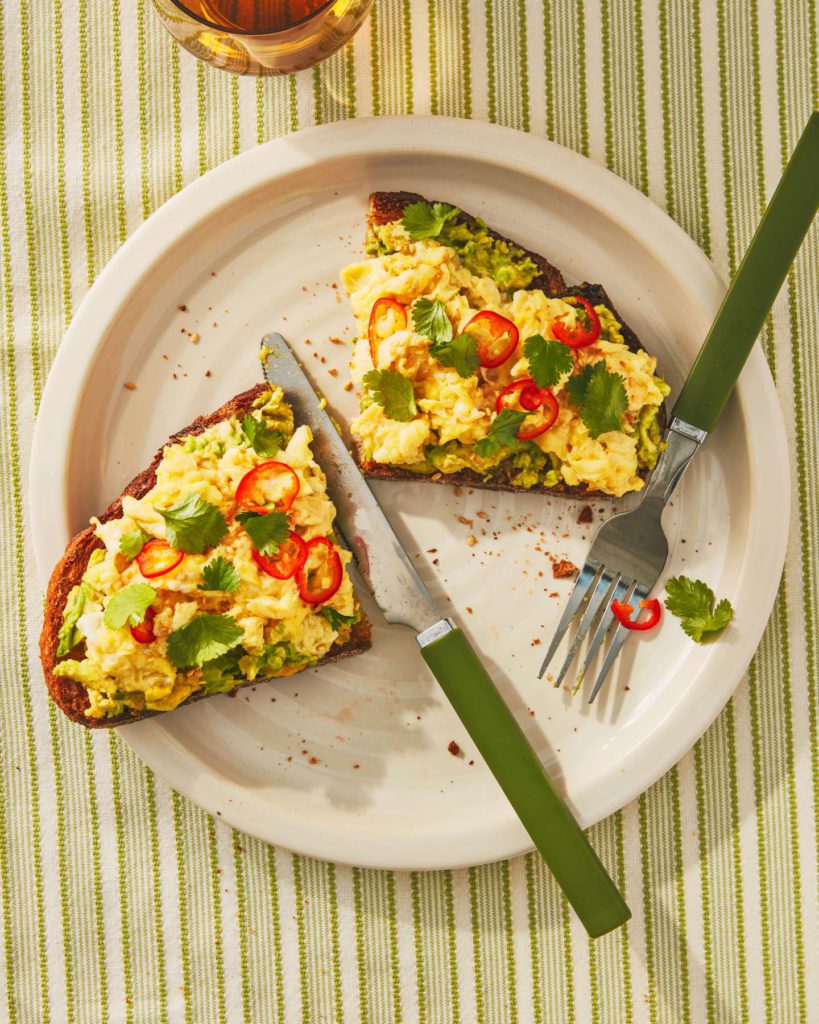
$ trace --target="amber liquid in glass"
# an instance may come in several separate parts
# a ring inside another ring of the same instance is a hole
[[[256,34],[269,34],[289,27],[313,14],[326,4],[326,0],[183,0],[183,4],[192,13],[220,27]]]
[[[368,12],[373,0],[153,0],[154,7],[167,28],[182,45],[200,59],[234,72],[267,75],[285,74],[310,67],[329,56],[346,43],[360,26]]]

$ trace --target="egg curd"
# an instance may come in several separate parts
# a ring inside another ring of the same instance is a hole
[[[365,374],[372,369],[397,371],[411,382],[417,411],[411,420],[397,422],[364,389],[360,414],[351,425],[364,459],[425,473],[449,473],[467,469],[521,486],[566,484],[617,496],[643,488],[641,472],[654,467],[661,445],[658,414],[669,387],[656,373],[656,359],[643,350],[632,352],[624,342],[620,324],[606,306],[594,306],[602,327],[599,338],[586,348],[570,349],[575,368],[551,388],[559,406],[556,422],[543,433],[489,458],[478,456],[473,446],[490,432],[499,392],[513,381],[531,376],[523,345],[534,334],[553,341],[553,324],[559,317],[570,329],[577,323],[577,305],[526,287],[538,270],[523,252],[491,238],[484,227],[455,223],[448,227],[453,245],[433,237],[413,242],[400,221],[375,228],[368,249],[378,255],[347,266],[340,275],[360,330],[351,365],[353,381],[360,385]],[[440,363],[430,352],[430,340],[414,330],[410,307],[420,299],[440,300],[457,336],[476,313],[487,309],[512,320],[519,332],[518,349],[498,368],[479,370],[467,378]],[[565,388],[570,376],[603,360],[608,371],[622,375],[627,401],[621,428],[592,436]],[[375,302],[388,297],[408,308],[407,325],[384,336],[378,345],[374,364],[368,339],[368,322]],[[468,245],[469,231],[478,231],[476,244]]]
[[[87,689],[90,705],[85,714],[93,718],[120,715],[126,708],[167,712],[195,693],[228,691],[244,680],[288,674],[319,661],[334,645],[349,640],[351,627],[361,616],[346,567],[351,555],[333,542],[334,507],[327,495],[325,476],[311,455],[311,431],[306,425],[294,429],[292,413],[278,388],[260,395],[251,414],[260,426],[274,429],[282,440],[279,452],[257,455],[241,422],[230,418],[166,447],[156,473],[156,484],[143,498],[123,497],[121,517],[104,523],[91,520],[104,547],[94,551],[80,585],[72,590],[66,605],[58,655],[72,655],[57,663],[54,674],[74,680]],[[342,581],[331,597],[320,605],[304,600],[296,578],[278,579],[263,570],[254,558],[253,542],[236,517],[236,488],[250,470],[271,458],[290,467],[298,479],[298,492],[288,511],[290,529],[308,543],[313,538],[329,538],[342,564]],[[123,538],[141,534],[145,541],[166,537],[166,522],[159,511],[195,494],[220,510],[228,526],[222,541],[200,554],[186,554],[175,568],[145,580],[137,557],[127,558],[120,548]],[[192,668],[178,669],[168,657],[168,639],[202,613],[229,616],[241,628],[241,642],[228,652]],[[122,628],[110,629],[103,620],[108,602],[128,585],[147,582],[157,593],[149,609],[152,619],[148,642],[126,623]],[[203,567],[219,556],[233,567],[232,592],[203,590]]]

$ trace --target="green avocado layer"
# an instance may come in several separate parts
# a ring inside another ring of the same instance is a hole
[[[492,236],[485,224],[478,219],[472,225],[456,219],[446,223],[438,236],[438,241],[456,251],[467,270],[475,276],[492,278],[501,290],[507,291],[527,288],[539,273],[537,265],[522,249],[508,242]],[[392,224],[386,224],[374,228],[370,231],[366,248],[369,255],[378,256],[397,251],[390,238]]]

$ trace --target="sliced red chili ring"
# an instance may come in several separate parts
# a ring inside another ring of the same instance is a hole
[[[296,572],[296,580],[301,598],[308,604],[317,605],[327,602],[337,592],[343,579],[343,567],[338,553],[330,538],[318,537],[307,542],[307,560]],[[324,554],[318,565],[311,565],[311,556],[314,552]]]
[[[510,358],[517,348],[519,337],[518,328],[511,320],[491,310],[483,310],[472,317],[466,325],[463,333],[469,333],[477,338],[477,353],[481,366],[485,368],[495,368],[500,366]]]
[[[574,349],[587,347],[597,341],[601,333],[601,325],[598,315],[589,301],[581,296],[573,296],[563,300],[581,308],[575,326],[568,326],[565,321],[558,319],[552,322],[551,329],[555,338],[567,346]]]
[[[297,534],[291,531],[273,555],[264,555],[253,548],[252,557],[261,570],[271,577],[282,580],[290,579],[306,562],[308,555],[307,543]]]
[[[634,609],[632,605],[613,601],[611,605],[612,612],[619,623],[627,629],[633,631],[648,631],[657,625],[661,617],[661,607],[659,599],[640,601],[640,607],[648,611],[648,616],[642,620],[634,620],[632,616]]]
[[[392,297],[382,297],[375,302],[372,308],[368,326],[368,337],[371,357],[374,367],[378,366],[377,358],[379,344],[383,339],[396,331],[405,329],[408,324],[407,309]],[[390,329],[385,333],[380,333],[384,322],[390,316],[394,319]]]
[[[146,543],[136,557],[136,561],[142,575],[148,579],[160,577],[177,567],[183,561],[184,553],[171,547],[165,539],[153,538]]]
[[[235,493],[235,501],[245,509],[263,514],[269,511],[285,512],[291,507],[300,489],[299,478],[289,465],[276,461],[267,461],[259,464],[242,478]]]
[[[141,644],[147,644],[155,641],[155,635],[153,629],[153,623],[156,613],[153,608],[149,607],[146,611],[144,619],[139,625],[130,627],[131,634],[136,641]]]
[[[543,433],[554,425],[559,413],[559,403],[549,388],[538,388],[532,378],[523,378],[513,382],[500,392],[496,401],[496,413],[512,404],[507,402],[510,396],[516,396],[519,404],[523,410],[530,414],[543,409],[543,419],[527,418],[519,429],[517,435],[519,440],[529,440]]]

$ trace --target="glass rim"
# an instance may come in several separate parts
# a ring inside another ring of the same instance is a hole
[[[304,24],[325,11],[334,4],[337,0],[327,0],[313,11],[301,18],[281,28],[266,32],[260,32],[239,28],[233,28],[223,25],[219,25],[200,15],[196,14],[187,7],[185,0],[170,0],[170,2],[182,12],[210,29],[223,32],[231,35],[253,37],[265,37],[279,34],[291,30]]]

